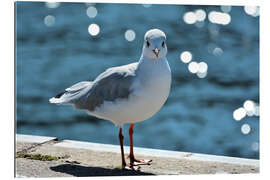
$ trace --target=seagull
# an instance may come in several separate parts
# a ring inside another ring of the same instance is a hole
[[[166,57],[167,51],[166,40],[166,36],[164,32],[158,29],[151,29],[145,33],[141,57],[138,62],[133,63],[121,66],[108,68],[105,72],[101,73],[94,81],[82,81],[68,88],[63,92],[48,100],[50,101],[48,102],[60,105],[71,105],[77,109],[83,109],[88,111],[88,114],[102,119],[109,120],[119,127],[120,125],[119,135],[120,147],[121,151],[122,169],[136,170],[140,169],[139,165],[150,165],[151,160],[136,159],[133,150],[133,131],[134,123],[143,121],[151,117],[160,110],[166,101],[169,95],[171,83],[171,71]],[[125,162],[123,143],[124,137],[122,133],[123,124],[130,123],[129,129],[130,151],[129,155],[130,163]]]

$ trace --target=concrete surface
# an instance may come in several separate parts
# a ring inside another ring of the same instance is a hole
[[[121,164],[120,147],[113,145],[108,145],[93,143],[66,140],[58,142],[56,138],[47,138],[48,141],[37,143],[38,137],[32,136],[35,141],[31,142],[31,137],[27,135],[27,141],[24,141],[22,135],[16,135],[16,153],[38,154],[54,156],[55,157],[61,157],[60,159],[52,161],[45,161],[23,158],[16,158],[16,177],[72,177],[95,176],[111,176],[134,175],[169,175],[192,174],[216,174],[225,173],[229,174],[252,173],[259,173],[259,160],[254,160],[228,157],[197,154],[183,152],[167,151],[142,148],[135,148],[134,153],[137,158],[152,159],[151,165],[142,165],[139,171],[130,171],[121,169]],[[125,147],[125,151],[128,152],[129,147]]]

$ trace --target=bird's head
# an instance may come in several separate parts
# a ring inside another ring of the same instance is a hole
[[[166,56],[167,52],[166,40],[166,36],[164,32],[158,29],[152,29],[148,31],[147,31],[144,38],[143,55],[144,56],[152,60],[159,60],[165,56]]]

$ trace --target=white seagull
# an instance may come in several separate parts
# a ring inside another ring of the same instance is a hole
[[[122,168],[136,170],[140,168],[136,165],[150,164],[151,160],[142,160],[134,157],[133,148],[133,131],[134,123],[146,120],[151,117],[163,106],[169,95],[171,83],[171,71],[166,56],[167,52],[166,39],[165,33],[158,29],[152,29],[145,33],[142,54],[138,62],[133,63],[126,65],[110,68],[101,74],[93,81],[86,81],[80,82],[68,88],[63,92],[50,99],[50,103],[68,105],[72,105],[78,109],[83,109],[87,110],[89,114],[99,118],[112,121],[116,125],[120,125],[119,135],[122,163]],[[124,123],[130,123],[129,131],[130,143],[130,152],[129,156],[130,160],[130,164],[126,163],[124,156],[122,128]]]

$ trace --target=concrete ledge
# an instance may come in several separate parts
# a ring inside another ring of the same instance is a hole
[[[164,150],[145,148],[134,147],[134,153],[146,156],[164,157],[180,159],[193,160],[203,161],[214,162],[228,163],[242,165],[247,165],[259,167],[259,160],[251,159],[240,158],[232,157],[222,156],[203,154],[191,153],[187,152],[183,152]],[[69,140],[63,140],[63,141],[56,144],[54,145],[57,146],[69,148],[86,149],[96,151],[110,152],[114,152],[118,153],[120,152],[120,148],[118,145],[114,145],[95,143],[86,142]],[[125,152],[128,153],[129,151],[129,146],[124,146]]]
[[[134,147],[135,157],[143,159],[153,159],[151,165],[139,166],[141,167],[140,171],[127,171],[121,169],[121,162],[120,147],[117,145],[102,144],[69,140],[57,141],[57,137],[47,137],[26,135],[16,134],[16,152],[19,154],[16,157],[16,177],[64,177],[101,176],[144,175],[169,175],[192,174],[224,174],[259,173],[259,160],[239,158],[212,155],[173,151]],[[126,154],[126,161],[129,162],[128,156],[129,146],[124,147]],[[38,157],[53,157],[53,160],[43,160]]]
[[[245,165],[249,165],[259,167],[259,160],[232,157],[222,156],[203,154],[184,152],[173,151],[167,150],[154,149],[148,148],[144,148],[134,147],[134,151],[138,154],[146,156],[165,157],[180,159],[194,160],[214,162],[230,163],[234,164]],[[103,144],[79,141],[69,140],[64,140],[60,142],[53,145],[56,146],[69,148],[84,149],[86,149],[96,151],[108,152],[112,152],[119,153],[120,149],[118,145]],[[57,140],[57,138],[55,137],[38,136],[28,135],[17,134],[16,136],[16,140],[20,142],[37,143],[42,143],[53,140]],[[125,152],[128,153],[129,151],[129,146],[124,146]]]

